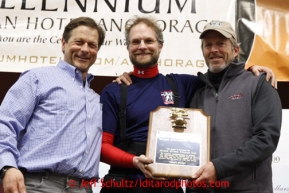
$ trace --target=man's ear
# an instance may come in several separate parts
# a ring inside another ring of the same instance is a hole
[[[161,53],[163,47],[163,43],[159,43],[159,48]]]
[[[62,51],[64,54],[65,46],[66,43],[63,37],[61,41],[62,43]]]
[[[239,46],[235,46],[234,49],[234,57],[235,59],[238,55],[240,50],[240,47]]]

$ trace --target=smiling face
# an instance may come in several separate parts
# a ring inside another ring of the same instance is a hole
[[[202,49],[205,60],[208,67],[211,72],[216,73],[221,71],[227,67],[235,58],[238,54],[239,50],[239,46],[237,46],[233,47],[231,41],[218,32],[216,31],[211,30],[211,31],[206,32],[202,39]]]
[[[141,67],[151,67],[157,65],[159,55],[162,49],[162,44],[157,40],[155,31],[150,27],[143,23],[139,23],[132,28],[129,35],[129,44],[127,48],[129,52],[129,55],[130,59],[134,66]]]
[[[98,31],[95,29],[89,27],[83,26],[79,26],[71,31],[71,35],[67,42],[66,43],[64,39],[62,39],[62,49],[64,53],[64,61],[65,61],[75,67],[80,71],[82,72],[82,78],[85,79],[87,74],[90,67],[95,61],[97,56],[98,50]]]

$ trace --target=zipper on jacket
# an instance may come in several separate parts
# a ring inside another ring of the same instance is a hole
[[[256,165],[253,169],[253,180],[256,180],[257,176],[256,178]]]
[[[215,99],[217,103],[218,101],[218,93],[216,91],[215,95]]]

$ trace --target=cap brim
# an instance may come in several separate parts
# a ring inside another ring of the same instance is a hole
[[[221,29],[207,29],[201,33],[199,39],[202,39],[207,32],[210,31],[216,31],[222,34],[224,37],[229,38],[233,37],[233,35]]]

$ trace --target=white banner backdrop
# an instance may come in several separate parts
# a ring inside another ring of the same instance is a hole
[[[203,28],[206,22],[213,20],[225,20],[230,22],[234,27],[235,23],[235,1],[221,0],[148,0],[100,0],[96,1],[78,0],[41,1],[37,0],[2,0],[0,7],[0,43],[1,47],[0,60],[0,71],[11,72],[22,72],[28,69],[48,65],[55,65],[62,56],[61,47],[61,41],[62,33],[66,24],[73,18],[81,16],[88,16],[94,18],[106,31],[107,36],[104,44],[101,48],[97,60],[90,70],[94,75],[113,76],[121,74],[125,71],[131,71],[132,67],[128,55],[124,41],[124,27],[127,20],[135,15],[143,15],[155,17],[162,28],[164,32],[165,41],[159,62],[160,72],[165,74],[170,72],[195,74],[199,71],[205,72],[207,68],[204,62],[200,47],[199,35]]]

